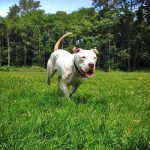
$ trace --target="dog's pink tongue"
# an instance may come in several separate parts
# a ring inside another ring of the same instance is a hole
[[[91,70],[85,73],[86,77],[92,77],[93,75],[93,71]]]

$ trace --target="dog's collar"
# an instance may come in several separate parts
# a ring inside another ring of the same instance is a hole
[[[76,69],[81,76],[85,78],[85,77],[81,72],[76,65],[75,60],[74,61],[74,65]]]

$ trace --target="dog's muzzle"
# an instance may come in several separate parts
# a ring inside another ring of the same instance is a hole
[[[89,78],[93,76],[94,72],[94,65],[93,63],[91,68],[90,66],[90,70],[86,72],[85,72],[80,68],[82,67],[78,68],[75,62],[74,60],[74,65],[76,69],[81,76],[85,78]]]

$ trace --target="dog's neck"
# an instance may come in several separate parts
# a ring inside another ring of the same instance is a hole
[[[75,69],[78,73],[79,75],[85,78],[85,76],[83,76],[83,75],[79,69],[76,64],[76,63],[75,59],[76,60],[74,55],[74,61],[73,59]]]

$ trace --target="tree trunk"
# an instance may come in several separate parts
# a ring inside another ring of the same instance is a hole
[[[27,64],[26,60],[27,60],[26,56],[27,52],[26,45],[24,45],[24,66],[28,65]]]
[[[131,67],[130,56],[130,47],[129,45],[128,52],[129,56],[128,61],[128,71],[130,71],[131,70],[130,65]]]
[[[40,59],[42,59],[41,56],[40,45],[40,41],[39,39],[38,46],[38,65],[42,66],[41,65],[42,60]]]
[[[20,43],[17,43],[17,35],[15,35],[15,65],[19,66],[19,53],[17,45]]]
[[[7,45],[8,57],[8,66],[10,66],[10,42],[9,31],[7,31]]]
[[[15,61],[17,66],[19,66],[19,54],[17,46],[16,48],[16,54],[15,52],[16,57],[16,61]]]
[[[129,24],[128,35],[128,56],[129,54],[128,61],[128,71],[132,70],[131,69],[130,65],[131,67],[130,57],[131,59],[131,24]]]
[[[1,65],[2,60],[2,56],[1,54],[2,46],[2,39],[1,37],[0,46],[0,67],[2,64]]]
[[[137,65],[137,61],[138,51],[138,47],[135,47],[135,53],[133,59],[133,69],[135,72]]]

